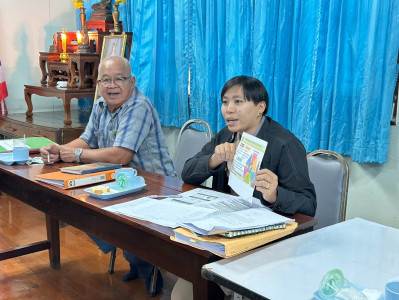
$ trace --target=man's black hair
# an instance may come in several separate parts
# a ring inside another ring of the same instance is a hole
[[[244,98],[248,101],[252,101],[257,104],[263,101],[267,104],[263,114],[266,115],[269,105],[269,99],[267,91],[265,87],[261,81],[253,77],[241,75],[232,78],[225,83],[221,92],[221,98],[223,101],[223,97],[227,90],[236,85],[239,85],[243,87]]]

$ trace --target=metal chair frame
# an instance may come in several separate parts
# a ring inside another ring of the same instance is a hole
[[[191,119],[184,124],[180,130],[177,141],[177,146],[173,160],[176,167],[177,156],[180,145],[181,140],[183,133],[187,130],[191,130],[197,132],[201,132],[202,134],[202,131],[198,131],[195,129],[189,128],[190,126],[194,124],[198,124],[202,125],[206,128],[206,132],[205,132],[208,143],[210,141],[212,137],[212,133],[209,124],[204,121],[197,119]],[[177,170],[175,171],[179,172],[182,170]],[[181,174],[178,174],[179,177],[181,177]],[[202,149],[198,149],[199,152]]]

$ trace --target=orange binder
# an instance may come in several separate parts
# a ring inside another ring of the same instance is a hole
[[[110,181],[115,179],[115,170],[108,170],[105,171],[83,175],[78,175],[65,173],[60,171],[42,174],[35,176],[36,180],[50,184],[60,187],[64,189],[68,189],[88,185],[103,182]]]
[[[189,230],[181,227],[174,229],[175,236],[171,236],[170,239],[174,241],[189,245],[196,248],[209,251],[223,258],[231,257],[266,244],[292,233],[297,228],[298,224],[295,222],[286,222],[286,228],[282,229],[273,230],[246,236],[231,238],[224,237],[217,235],[203,236],[199,237]]]

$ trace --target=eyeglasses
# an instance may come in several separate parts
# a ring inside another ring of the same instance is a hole
[[[110,86],[111,86],[112,82],[113,82],[118,86],[119,86],[123,85],[126,81],[127,80],[131,78],[131,76],[127,76],[129,77],[119,77],[112,79],[105,79],[97,80],[101,85],[101,86],[106,88]]]

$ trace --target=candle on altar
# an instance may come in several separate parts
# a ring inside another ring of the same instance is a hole
[[[80,31],[77,31],[76,35],[77,37],[77,41],[79,45],[82,41],[82,35]]]
[[[62,45],[62,49],[65,54],[66,52],[66,36],[65,31],[63,28],[61,35]]]

